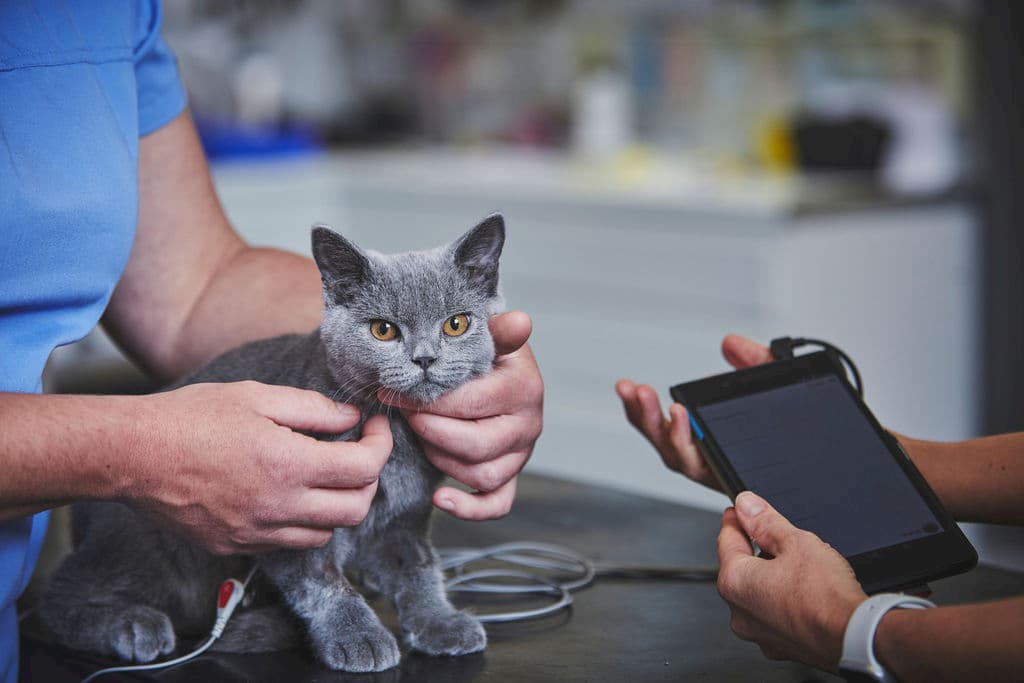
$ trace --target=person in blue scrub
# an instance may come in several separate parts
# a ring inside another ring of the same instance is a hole
[[[16,600],[31,575],[45,531],[48,508],[78,500],[103,499],[125,501],[217,553],[323,546],[334,527],[357,524],[365,515],[376,488],[376,476],[391,451],[390,431],[384,421],[368,422],[361,442],[324,444],[292,430],[340,432],[356,425],[358,412],[314,392],[249,383],[198,385],[143,397],[40,395],[42,369],[53,348],[83,338],[99,321],[131,358],[158,379],[176,378],[224,350],[253,339],[288,332],[308,332],[320,323],[322,294],[319,274],[310,258],[246,245],[230,226],[220,206],[189,113],[173,56],[159,34],[161,10],[157,0],[28,0],[0,4],[0,682],[18,680]],[[542,381],[528,344],[530,317],[515,311],[490,321],[505,371],[475,381],[409,418],[434,464],[476,492],[441,487],[434,503],[460,518],[483,519],[504,515],[511,505],[517,477],[541,429]]]

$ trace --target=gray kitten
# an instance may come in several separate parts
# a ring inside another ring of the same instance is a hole
[[[389,413],[394,441],[393,452],[380,474],[378,491],[366,519],[356,527],[336,529],[327,547],[308,551],[281,550],[248,558],[215,556],[156,526],[127,506],[115,503],[94,503],[75,506],[76,549],[55,574],[42,600],[41,617],[60,642],[70,647],[147,663],[176,649],[176,634],[205,635],[212,625],[217,590],[224,577],[242,576],[253,561],[280,593],[290,612],[275,608],[238,610],[220,642],[220,650],[261,651],[294,645],[298,630],[304,630],[316,654],[328,667],[349,671],[380,671],[399,664],[399,646],[346,576],[356,576],[394,602],[405,641],[412,648],[431,655],[460,655],[484,650],[487,635],[476,618],[450,605],[428,535],[432,493],[443,475],[426,460],[418,441],[400,413]],[[364,251],[322,226],[313,228],[312,252],[322,274],[325,308],[321,327],[307,336],[289,335],[251,343],[221,356],[178,384],[251,380],[316,390],[334,399],[360,405],[364,420],[388,409],[376,398],[379,387],[426,403],[491,368],[495,352],[487,320],[503,306],[498,289],[498,262],[505,238],[503,217],[493,214],[446,248],[393,255]],[[325,438],[352,439],[362,426],[348,433]]]

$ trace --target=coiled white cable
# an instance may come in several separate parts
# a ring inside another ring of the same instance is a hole
[[[466,592],[500,594],[547,594],[556,598],[555,602],[543,607],[498,613],[475,615],[482,623],[497,623],[525,620],[550,615],[572,605],[572,593],[589,585],[597,574],[592,562],[567,548],[541,543],[519,542],[497,545],[480,549],[462,548],[439,549],[442,569],[454,574],[444,582],[448,592]],[[485,561],[499,562],[504,564],[555,573],[555,577],[512,569],[492,568],[467,571],[469,565]]]

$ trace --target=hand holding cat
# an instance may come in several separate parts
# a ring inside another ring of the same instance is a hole
[[[801,661],[825,670],[835,671],[839,661],[844,630],[852,612],[866,597],[849,564],[837,551],[810,532],[797,529],[763,499],[748,491],[737,496],[735,508],[726,509],[718,541],[720,566],[717,587],[732,612],[730,627],[739,638],[757,643],[768,658]],[[770,559],[753,556],[750,539],[770,555]]]
[[[529,458],[542,429],[543,383],[537,363],[527,343],[532,327],[529,315],[516,311],[493,316],[489,322],[496,349],[494,372],[471,381],[427,406],[398,402],[382,393],[379,398],[401,408],[409,424],[421,439],[428,459],[437,467],[456,480],[475,489],[476,493],[469,493],[450,486],[442,486],[434,493],[433,504],[462,519],[477,520],[497,518],[509,513],[515,494],[517,476]]]
[[[145,433],[147,456],[137,458],[128,496],[138,507],[216,553],[259,552],[278,547],[301,548],[321,546],[329,542],[333,528],[357,525],[365,517],[377,488],[377,478],[392,449],[392,436],[387,419],[379,415],[365,423],[360,441],[340,442],[319,441],[293,430],[340,433],[356,427],[361,416],[355,407],[335,403],[316,392],[251,382],[223,384],[197,384],[143,398],[146,407],[138,419]]]
[[[657,450],[668,467],[709,488],[719,490],[718,482],[694,444],[692,440],[687,412],[681,404],[675,403],[669,406],[669,418],[664,417],[656,390],[648,384],[638,385],[627,379],[621,379],[616,385],[616,391],[622,401],[628,420]],[[728,335],[722,342],[722,352],[727,361],[735,368],[740,369],[769,362],[773,359],[768,348],[749,339],[735,335]]]

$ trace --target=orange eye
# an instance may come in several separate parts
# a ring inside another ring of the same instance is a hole
[[[399,338],[399,331],[396,325],[385,320],[380,319],[370,320],[370,330],[375,339],[382,341],[391,341]]]
[[[443,325],[443,331],[445,335],[452,337],[458,337],[465,333],[469,326],[469,318],[467,314],[458,314],[447,319]]]

